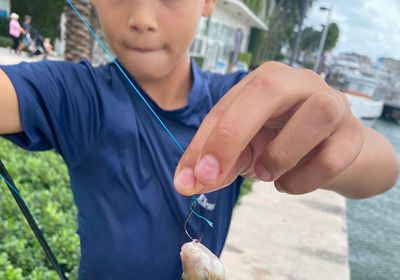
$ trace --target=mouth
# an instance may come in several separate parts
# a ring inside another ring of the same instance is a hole
[[[159,48],[147,48],[135,47],[131,47],[132,50],[137,52],[144,53],[150,53],[155,52],[161,49]]]
[[[133,44],[131,45],[126,45],[126,47],[132,51],[143,54],[147,54],[157,52],[162,50],[166,47],[162,46],[153,47],[145,46],[138,46]]]
[[[165,49],[166,45],[164,44],[153,42],[145,43],[144,40],[137,40],[139,39],[134,40],[130,39],[132,40],[122,40],[121,42],[123,47],[127,50],[142,54],[148,54],[160,51],[164,49]]]

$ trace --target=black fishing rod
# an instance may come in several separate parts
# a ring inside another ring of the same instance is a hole
[[[43,235],[36,222],[25,202],[22,198],[14,183],[5,166],[0,159],[0,182],[3,178],[5,182],[10,191],[19,207],[25,218],[39,242],[48,259],[51,263],[54,269],[55,269],[61,280],[68,280],[62,268],[59,264],[54,254]]]

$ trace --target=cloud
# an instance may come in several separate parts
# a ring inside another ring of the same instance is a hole
[[[353,51],[361,54],[365,54],[374,59],[383,56],[400,59],[400,0],[354,0],[350,1],[346,0],[327,0],[323,1],[315,1],[313,7],[309,12],[308,17],[305,22],[305,26],[313,26],[317,29],[321,29],[321,24],[325,24],[327,13],[319,10],[320,5],[326,6],[333,5],[332,21],[338,23],[340,30],[340,38],[334,53]]]

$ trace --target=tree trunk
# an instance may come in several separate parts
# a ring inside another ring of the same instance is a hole
[[[65,37],[66,43],[65,55],[65,59],[71,61],[78,61],[83,58],[90,59],[92,51],[93,43],[91,39],[91,36],[85,25],[68,4],[67,3],[65,7],[66,23],[66,33]],[[94,9],[92,5],[89,0],[75,0],[73,2],[76,8],[86,20],[90,23],[92,22],[94,13]]]

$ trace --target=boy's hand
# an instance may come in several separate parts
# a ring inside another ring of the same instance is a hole
[[[331,88],[312,71],[295,69],[279,63],[269,61],[247,76],[224,96],[207,116],[181,159],[176,171],[174,183],[178,192],[185,195],[210,192],[228,185],[239,175],[265,181],[275,181],[275,186],[279,191],[294,194],[300,194],[310,192],[329,182],[349,166],[357,157],[362,147],[364,139],[363,126],[352,114],[345,96]]]

